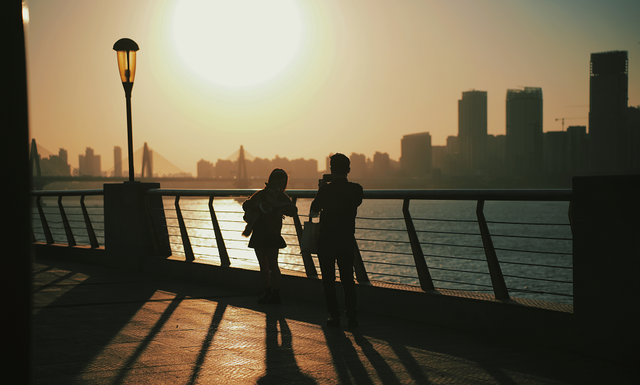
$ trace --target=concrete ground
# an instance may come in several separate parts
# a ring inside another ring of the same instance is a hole
[[[40,384],[493,384],[637,384],[637,368],[587,357],[560,350],[512,342],[506,337],[499,341],[450,329],[369,314],[361,312],[359,329],[325,327],[326,312],[321,305],[287,298],[283,287],[283,303],[279,305],[259,305],[256,301],[260,293],[237,292],[213,285],[203,285],[157,276],[120,271],[103,266],[39,259],[33,264],[33,383]]]

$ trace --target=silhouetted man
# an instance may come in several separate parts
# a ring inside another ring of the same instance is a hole
[[[363,195],[363,189],[361,185],[347,181],[347,175],[350,171],[350,161],[348,157],[339,153],[332,156],[330,162],[331,174],[324,176],[320,183],[318,192],[311,206],[310,216],[315,217],[320,213],[320,227],[318,241],[318,257],[320,264],[326,304],[330,317],[327,321],[327,325],[337,328],[340,324],[340,310],[335,288],[335,264],[337,260],[345,298],[346,313],[349,327],[357,327],[358,323],[356,310],[357,302],[356,290],[353,275],[353,269],[355,242],[355,220],[358,206],[362,203]]]

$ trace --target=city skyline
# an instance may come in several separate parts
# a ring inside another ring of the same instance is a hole
[[[70,164],[77,168],[76,157],[89,146],[102,156],[102,164],[113,165],[113,146],[126,147],[124,95],[119,82],[113,43],[124,36],[134,39],[140,46],[133,100],[134,149],[146,142],[182,169],[195,175],[198,159],[221,160],[242,145],[260,158],[318,159],[320,166],[327,154],[334,152],[365,154],[372,158],[376,151],[389,154],[392,159],[400,159],[400,137],[415,133],[430,132],[434,145],[444,145],[448,136],[458,135],[458,102],[462,91],[477,90],[487,91],[488,135],[506,134],[506,90],[539,86],[544,92],[543,132],[560,131],[562,124],[555,119],[566,118],[566,125],[588,126],[589,83],[589,60],[591,53],[619,50],[629,51],[629,106],[640,105],[640,29],[633,16],[640,13],[640,4],[629,1],[508,2],[493,1],[413,2],[368,1],[308,3],[294,2],[303,22],[299,56],[282,76],[261,87],[221,87],[198,75],[174,45],[179,2],[127,2],[127,16],[117,11],[124,6],[119,0],[90,2],[31,0],[27,39],[31,137],[50,150],[65,147],[70,155]]]

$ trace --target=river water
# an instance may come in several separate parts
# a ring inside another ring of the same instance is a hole
[[[536,299],[572,304],[572,245],[568,214],[569,202],[529,202],[487,201],[484,211],[500,265],[511,296]],[[435,287],[492,293],[491,282],[477,222],[475,201],[431,201],[411,200],[410,210]],[[365,200],[358,211],[356,237],[369,279],[415,285],[419,284],[403,216],[401,200]],[[196,259],[200,263],[220,264],[208,206],[208,198],[183,199],[179,200]],[[248,239],[240,235],[245,224],[242,218],[241,200],[215,198],[214,206],[232,264],[257,268],[257,262],[252,249],[247,248]],[[284,223],[283,234],[288,246],[281,251],[279,260],[282,268],[304,271],[293,220],[287,216]],[[173,198],[164,198],[164,204],[173,256],[179,258],[184,255]],[[103,218],[101,212],[102,199],[86,201],[100,243],[104,245]],[[57,202],[44,198],[45,209],[57,242],[65,242],[60,220],[56,220]],[[74,233],[79,244],[87,244],[86,232],[80,230],[83,226],[79,208],[65,203],[68,218],[76,223],[77,229]],[[301,220],[306,221],[311,199],[299,199],[297,203]],[[38,227],[37,210],[34,210],[34,231],[37,240],[45,240]],[[315,266],[320,266],[314,256]]]
[[[484,212],[505,280],[512,296],[539,299],[572,304],[572,246],[568,212],[568,202],[486,202]],[[492,293],[492,287],[476,217],[476,201],[427,201],[413,200],[410,205],[410,210],[434,284],[438,288],[458,289]],[[365,200],[358,211],[356,239],[370,279],[417,285],[419,282],[402,212],[402,200]],[[206,199],[182,199],[180,204],[191,238],[192,245],[197,259],[206,263],[219,263]],[[244,227],[241,204],[233,199],[215,199],[214,206],[232,262],[257,265],[254,252],[246,247],[248,240],[239,234]],[[304,270],[292,218],[286,218],[282,232],[289,247],[281,251],[279,262],[283,268]],[[165,206],[174,254],[180,254],[182,248],[174,209],[172,200],[165,200]],[[302,199],[297,202],[302,221],[306,221],[311,200]]]

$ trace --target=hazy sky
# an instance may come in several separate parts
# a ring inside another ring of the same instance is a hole
[[[231,10],[216,8],[214,0],[27,0],[30,12],[27,33],[31,138],[54,153],[65,147],[72,167],[78,167],[78,157],[89,146],[102,156],[103,172],[113,168],[113,146],[127,147],[125,98],[112,45],[123,36],[135,40],[140,47],[132,103],[135,150],[145,143],[185,172],[196,174],[196,163],[201,159],[212,161],[227,158],[242,145],[255,157],[316,158],[322,170],[325,157],[331,152],[361,153],[370,158],[378,150],[398,160],[402,135],[430,131],[434,145],[442,145],[458,131],[457,105],[463,91],[476,90],[488,91],[488,134],[505,134],[505,100],[507,89],[528,86],[542,88],[544,101],[544,131],[560,131],[562,126],[556,118],[566,118],[565,125],[588,125],[589,59],[592,52],[620,50],[629,51],[629,105],[640,106],[640,0],[317,0],[257,0],[259,5]],[[235,5],[253,0],[234,0]]]

